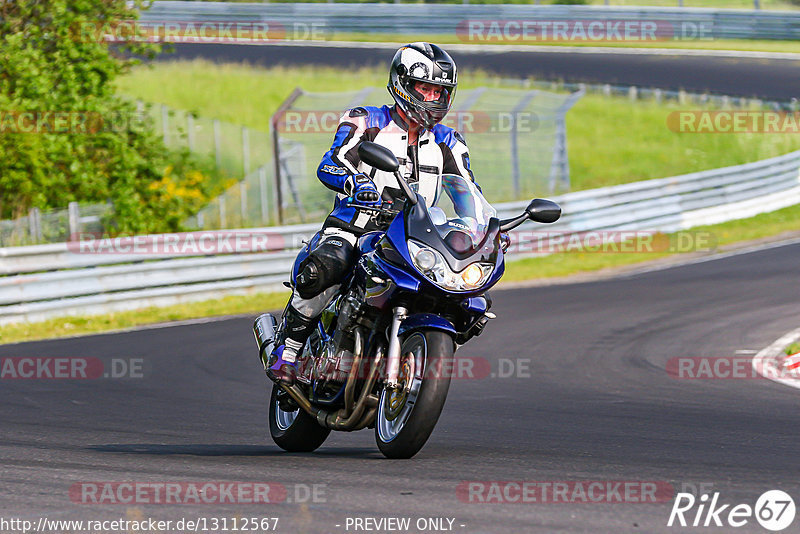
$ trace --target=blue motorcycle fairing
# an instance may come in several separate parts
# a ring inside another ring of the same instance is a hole
[[[395,217],[386,232],[386,237],[395,250],[409,266],[414,266],[408,248],[406,233],[406,213],[404,212]],[[413,270],[416,274],[416,269]]]
[[[485,297],[481,296],[475,297],[470,297],[466,299],[462,302],[462,307],[467,311],[473,313],[481,314],[486,312],[488,308],[488,304]]]
[[[375,266],[388,275],[398,287],[398,288],[413,292],[418,292],[420,285],[420,280],[411,273],[405,271],[384,260],[376,254],[373,258]],[[405,253],[408,254],[407,248]]]
[[[404,335],[418,330],[429,329],[437,330],[445,332],[455,336],[457,335],[457,330],[451,322],[437,315],[429,313],[417,313],[409,316],[401,322],[399,329],[399,335]]]
[[[362,255],[374,250],[379,240],[384,236],[384,232],[378,231],[371,231],[373,232],[368,232],[359,237],[357,244],[357,248]]]

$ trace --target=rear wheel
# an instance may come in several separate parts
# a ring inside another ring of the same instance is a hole
[[[292,402],[287,394],[278,384],[273,384],[269,410],[269,425],[272,438],[279,447],[289,452],[310,452],[316,450],[323,443],[330,433],[330,429],[321,427],[308,413],[299,408],[290,411],[282,409],[281,404],[285,407]]]
[[[389,458],[411,458],[422,448],[432,433],[445,403],[450,384],[454,345],[451,336],[441,331],[412,332],[403,342],[401,349],[401,363],[398,382],[408,388],[401,390],[384,390],[381,395],[375,425],[376,442],[382,453]]]

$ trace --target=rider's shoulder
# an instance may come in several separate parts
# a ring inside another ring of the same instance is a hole
[[[387,106],[378,107],[374,106],[360,106],[347,110],[344,114],[344,119],[356,120],[365,122],[365,126],[369,128],[374,127],[382,128],[387,125],[390,120],[389,107]]]
[[[433,133],[435,142],[437,144],[445,143],[448,147],[453,148],[458,143],[466,145],[466,142],[463,136],[456,130],[440,123],[434,126],[431,131]]]

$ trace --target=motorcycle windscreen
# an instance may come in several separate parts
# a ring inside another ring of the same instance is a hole
[[[484,240],[489,229],[491,219],[497,216],[497,212],[484,197],[473,181],[458,175],[444,174],[440,178],[434,202],[429,209],[430,218],[440,236],[454,251],[461,253],[476,249]]]

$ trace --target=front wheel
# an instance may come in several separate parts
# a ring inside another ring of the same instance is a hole
[[[399,391],[384,389],[380,398],[375,426],[376,442],[381,452],[388,458],[410,458],[420,450],[429,438],[437,422],[445,403],[450,384],[454,345],[450,334],[438,331],[413,332],[403,341],[401,349],[401,362],[398,381],[401,385],[406,384],[408,388]]]
[[[316,450],[323,443],[330,433],[330,429],[322,427],[307,413],[301,409],[286,411],[281,408],[281,404],[285,405],[287,401],[281,397],[288,396],[277,383],[273,385],[269,409],[269,425],[272,438],[279,447],[289,452],[310,452]]]

